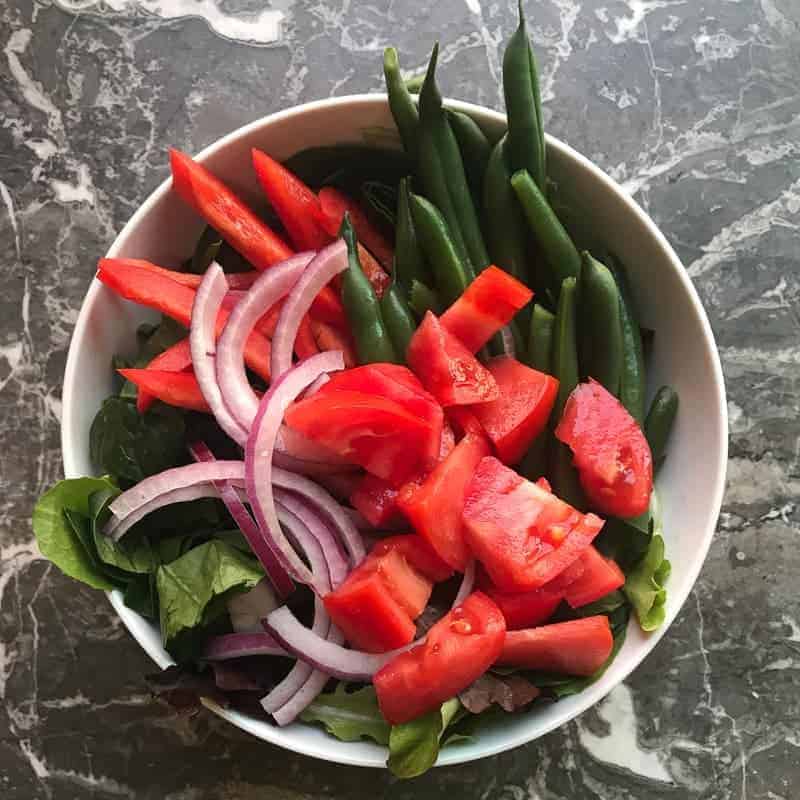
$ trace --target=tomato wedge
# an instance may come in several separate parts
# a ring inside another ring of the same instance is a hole
[[[460,571],[464,570],[471,556],[466,540],[462,511],[465,494],[477,466],[489,452],[489,445],[481,435],[467,434],[444,461],[440,463],[420,485],[415,484],[403,487],[397,500],[399,508],[411,522],[415,530],[426,539],[441,559],[451,567]]]
[[[583,514],[544,489],[524,479],[495,458],[487,457],[481,461],[468,487],[464,503],[463,516],[467,544],[486,569],[493,582],[502,592],[513,592],[537,589],[558,575],[578,558],[602,528],[604,521],[592,514]]]
[[[357,486],[349,498],[352,506],[375,528],[379,528],[392,522],[399,516],[397,501],[399,490],[386,481],[368,473],[359,480]]]
[[[499,396],[499,389],[491,373],[466,349],[462,343],[445,328],[433,313],[429,311],[413,336],[407,350],[407,362],[428,391],[433,394],[442,406],[466,405],[494,400]]]
[[[503,270],[493,265],[483,270],[472,282],[458,299],[445,312],[441,318],[442,325],[460,340],[469,351],[474,353],[481,349],[497,332],[511,321],[516,313],[532,299],[533,293],[525,285]]]
[[[603,557],[594,546],[589,546],[583,554],[580,559],[583,568],[580,576],[566,587],[564,595],[567,602],[572,608],[578,608],[598,600],[613,591],[622,587],[625,582],[625,575],[614,560]]]
[[[369,472],[387,481],[394,486],[398,486],[420,472],[426,462],[430,443],[430,425],[393,400],[362,392],[345,390],[321,391],[296,403],[287,410],[285,417],[286,424],[311,440],[326,447],[352,463],[360,465]]]
[[[534,591],[512,593],[500,592],[491,582],[483,569],[480,569],[477,585],[483,591],[495,602],[502,612],[508,630],[516,630],[536,626],[548,620],[553,614],[563,598],[563,592],[551,590],[548,585]]]
[[[428,469],[439,461],[444,415],[441,407],[433,396],[424,390],[417,380],[407,368],[395,365],[371,364],[342,371],[333,375],[320,391],[324,395],[339,391],[355,391],[377,396],[395,401],[407,411],[422,420],[429,427],[429,436],[425,452]],[[386,370],[386,365],[393,369]]]
[[[484,593],[475,592],[432,627],[423,643],[394,658],[375,675],[373,680],[381,712],[386,720],[394,725],[404,723],[438,707],[444,701],[455,696],[474,681],[494,663],[502,651],[506,628],[501,611]]]
[[[620,402],[599,383],[591,379],[586,383],[579,384],[567,400],[561,420],[555,430],[555,436],[571,448],[581,484],[592,506],[602,513],[627,518],[642,514],[648,509],[653,485],[652,456],[646,439],[640,427]]]
[[[498,663],[534,669],[581,676],[590,676],[606,662],[613,648],[613,638],[607,616],[600,615],[507,633]]]
[[[487,368],[499,386],[499,396],[496,400],[476,405],[470,409],[494,445],[498,457],[506,464],[517,464],[547,424],[558,391],[559,381],[550,375],[535,370],[508,356],[501,356],[488,361]]]

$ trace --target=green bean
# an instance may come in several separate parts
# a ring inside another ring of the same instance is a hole
[[[648,411],[644,425],[644,432],[651,450],[654,469],[658,467],[663,460],[667,441],[669,437],[679,405],[678,394],[669,386],[662,386],[656,394]]]
[[[528,349],[528,365],[537,370],[549,374],[552,370],[552,345],[555,323],[555,316],[537,302],[533,308],[531,316]]]
[[[440,210],[447,222],[458,253],[469,260],[475,269],[480,270],[488,266],[489,262],[475,207],[466,176],[460,149],[442,103],[442,98],[435,80],[435,74],[438,52],[438,42],[434,47],[419,98],[419,140],[417,173],[421,179],[427,196]]]
[[[513,170],[527,169],[542,192],[546,192],[546,155],[538,74],[535,58],[528,38],[521,0],[519,4],[519,25],[506,47],[503,62],[503,86],[508,119],[509,159]]]
[[[470,263],[459,256],[448,225],[444,217],[432,203],[418,195],[410,194],[410,208],[415,229],[423,252],[434,273],[437,293],[444,303],[448,305],[456,301],[475,277]]]
[[[528,171],[522,170],[515,173],[511,179],[511,184],[518,197],[529,226],[541,248],[545,260],[550,270],[550,284],[556,297],[565,278],[580,276],[581,258],[571,239]]]
[[[380,181],[371,180],[363,183],[360,190],[365,209],[371,221],[382,230],[393,234],[396,226],[397,187]]]
[[[416,104],[412,98],[401,75],[397,51],[392,47],[387,47],[384,52],[384,73],[390,108],[406,153],[415,160],[417,156],[419,116]]]
[[[580,282],[580,294],[582,329],[581,373],[599,382],[612,394],[619,396],[621,377],[624,363],[620,295],[613,276],[608,268],[585,251],[582,255],[582,268]]]
[[[410,192],[408,178],[402,178],[399,185],[395,235],[395,271],[396,279],[406,292],[410,291],[413,281],[419,281],[425,283],[431,283],[430,271],[425,261],[414,226],[411,214],[409,202]]]
[[[424,72],[412,76],[405,80],[405,85],[408,92],[413,95],[419,95],[425,76]]]
[[[211,262],[217,259],[218,255],[223,243],[222,239],[216,231],[210,226],[206,226],[203,231],[195,247],[193,254],[184,264],[184,269],[189,272],[197,274],[204,274]]]
[[[485,173],[483,188],[483,210],[484,224],[492,262],[513,275],[538,293],[542,288],[541,283],[531,269],[531,262],[527,228],[515,194],[510,183],[511,174],[507,165],[507,137],[505,136],[493,147]]]
[[[644,399],[646,384],[646,377],[641,333],[634,309],[633,300],[624,267],[610,260],[620,293],[620,313],[623,353],[623,362],[620,383],[619,399],[628,411],[641,426],[644,420]]]
[[[476,208],[480,207],[484,177],[491,151],[491,147],[486,136],[478,125],[470,116],[458,111],[448,110],[447,116],[456,139],[460,150],[468,183],[472,192]]]
[[[561,417],[568,397],[578,384],[579,376],[577,349],[577,282],[575,278],[568,278],[563,281],[560,293],[554,328],[553,349],[551,358],[554,376],[559,380],[559,389],[550,420],[550,430],[554,429]],[[549,477],[554,492],[565,501],[578,508],[585,508],[585,499],[575,470],[572,464],[572,454],[569,448],[552,436],[550,450]]]
[[[430,310],[437,315],[442,311],[441,305],[435,292],[428,286],[420,281],[413,280],[409,294],[409,305],[413,313],[420,319]]]
[[[393,280],[384,292],[380,300],[380,306],[382,317],[396,352],[400,357],[401,361],[405,362],[405,356],[408,345],[416,329],[417,325],[412,315],[407,302],[399,285]]]
[[[363,364],[375,362],[398,362],[398,358],[383,320],[380,304],[371,284],[364,274],[358,255],[356,236],[349,219],[349,214],[345,213],[340,232],[347,245],[349,265],[342,278],[342,300],[356,345],[359,362]]]

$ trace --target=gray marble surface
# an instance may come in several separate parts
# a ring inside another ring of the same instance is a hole
[[[267,13],[259,0],[4,0],[0,5],[0,247],[4,275],[0,313],[0,796],[7,800],[136,797],[142,800],[353,798],[465,797],[498,800],[676,798],[784,800],[800,797],[800,604],[798,586],[800,416],[798,412],[800,255],[800,6],[796,0],[525,0],[541,62],[548,129],[594,159],[636,196],[675,245],[706,304],[721,350],[728,388],[732,435],[728,490],[719,529],[702,576],[673,628],[632,678],[579,720],[525,748],[402,783],[385,773],[324,765],[262,744],[206,714],[178,721],[150,701],[140,679],[152,666],[100,596],[64,578],[36,554],[28,519],[35,496],[62,475],[59,448],[60,385],[71,328],[96,263],[134,209],[166,174],[165,147],[173,143],[190,152],[266,112],[325,96],[381,89],[380,52],[390,42],[400,47],[407,67],[422,68],[434,37],[442,38],[441,81],[448,94],[497,107],[500,47],[515,25],[512,5],[480,0],[443,0],[432,9],[409,1],[276,0]]]

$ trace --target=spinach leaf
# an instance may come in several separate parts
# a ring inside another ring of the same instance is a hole
[[[607,519],[600,534],[596,537],[594,544],[601,553],[609,558],[613,558],[624,572],[628,572],[646,553],[652,537],[653,525],[648,513],[647,528],[642,530],[638,520],[623,520],[612,516]]]
[[[407,778],[419,776],[432,767],[438,756],[442,737],[449,725],[453,723],[462,707],[460,702],[456,697],[442,704],[441,708],[409,722],[392,727],[389,739],[389,749],[390,753],[387,765],[392,773],[398,777]]]
[[[635,610],[641,627],[645,631],[655,630],[663,623],[665,616],[665,606],[667,593],[664,585],[671,571],[670,562],[664,558],[665,552],[664,540],[659,533],[653,536],[646,554],[637,566],[627,575],[624,590],[625,594]]]
[[[111,580],[102,568],[96,555],[87,549],[89,520],[90,514],[89,499],[94,492],[117,489],[108,478],[85,478],[62,480],[44,494],[37,502],[33,512],[32,525],[40,551],[66,575],[101,590],[111,590],[118,584]]]
[[[155,575],[159,601],[159,614],[162,638],[165,647],[177,661],[185,661],[193,657],[198,643],[198,634],[210,624],[219,623],[227,618],[226,601],[230,594],[251,590],[265,575],[257,560],[219,540],[213,539],[194,548],[170,563],[161,565]]]
[[[116,397],[108,397],[92,423],[90,434],[90,454],[93,462],[101,469],[123,482],[136,483],[148,476],[186,462],[184,415],[179,410],[156,402],[144,415],[140,415],[132,402]]]
[[[146,617],[154,620],[158,618],[158,598],[154,572],[150,574],[141,574],[132,576],[123,590],[123,599],[126,606]]]
[[[323,724],[328,733],[342,741],[350,742],[365,738],[369,738],[380,744],[388,745],[390,737],[390,727],[381,714],[378,705],[374,687],[368,686],[349,693],[344,683],[340,681],[334,692],[320,694],[301,714],[301,719],[306,722],[317,722]]]

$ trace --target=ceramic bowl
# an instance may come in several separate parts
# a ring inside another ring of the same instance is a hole
[[[709,323],[690,279],[669,243],[644,211],[598,167],[561,141],[548,136],[548,171],[559,187],[559,197],[588,228],[585,232],[617,254],[627,266],[643,324],[656,331],[649,390],[667,382],[679,391],[681,406],[669,447],[669,456],[658,477],[667,552],[673,568],[669,582],[665,624],[648,636],[632,620],[623,649],[601,679],[579,694],[525,713],[506,716],[502,722],[487,727],[472,741],[443,748],[438,764],[454,764],[492,755],[524,744],[567,722],[602,698],[637,667],[666,632],[690,592],[706,556],[720,510],[727,453],[727,428],[725,394],[720,362]],[[197,158],[254,205],[262,201],[254,173],[250,166],[250,148],[259,147],[280,161],[308,147],[342,144],[363,144],[398,148],[399,142],[385,95],[359,95],[310,103],[268,116],[241,128],[203,150]],[[133,351],[136,326],[153,317],[144,309],[122,300],[95,279],[84,301],[70,346],[63,388],[62,448],[66,477],[95,474],[89,453],[89,429],[94,415],[112,388],[111,356]],[[204,223],[173,193],[168,179],[150,195],[120,233],[107,254],[111,257],[140,257],[164,265],[178,265],[191,251]],[[367,742],[342,743],[319,729],[299,722],[282,729],[269,722],[211,706],[216,713],[255,736],[293,751],[344,764],[383,767],[387,749]],[[161,668],[171,663],[156,627],[125,606],[120,595],[113,591],[109,598],[131,634]],[[468,113],[489,134],[496,135],[505,128],[505,115],[473,105],[453,101],[450,106]]]

